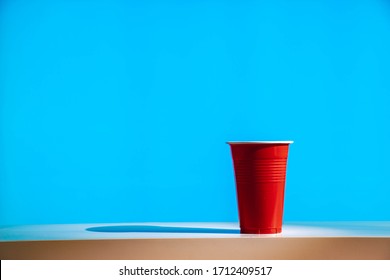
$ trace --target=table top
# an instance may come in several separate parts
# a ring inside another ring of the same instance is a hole
[[[15,241],[54,240],[90,240],[113,239],[133,239],[196,238],[274,238],[315,237],[379,237],[390,238],[390,221],[383,221],[379,222],[306,222],[284,223],[281,234],[240,234],[238,223],[127,223],[73,224],[24,225],[12,226],[6,226],[0,227],[0,242]]]
[[[281,234],[240,234],[238,223],[155,223],[81,224],[35,225],[4,226],[0,228],[0,259],[132,259],[233,259],[351,259],[375,260],[380,259],[390,260],[390,220],[380,222],[307,222],[285,223]]]

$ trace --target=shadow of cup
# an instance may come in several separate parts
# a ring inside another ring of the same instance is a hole
[[[132,232],[143,233],[200,233],[221,234],[239,234],[241,230],[237,229],[232,229],[210,228],[183,227],[161,226],[151,225],[120,225],[116,226],[108,226],[90,227],[85,230],[93,232],[122,233],[128,233]]]

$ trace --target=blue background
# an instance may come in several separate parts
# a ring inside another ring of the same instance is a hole
[[[390,2],[385,0],[259,1],[168,1],[40,1],[2,0],[0,8],[0,224],[166,221],[238,221],[233,170],[227,140],[294,140],[290,153],[286,190],[285,221],[358,220],[389,220],[390,116]]]

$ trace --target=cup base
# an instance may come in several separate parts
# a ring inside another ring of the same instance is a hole
[[[261,229],[257,228],[241,228],[241,234],[274,234],[281,233],[282,229],[280,228],[265,228]]]

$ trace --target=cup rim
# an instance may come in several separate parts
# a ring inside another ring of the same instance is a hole
[[[229,141],[225,143],[230,144],[262,144],[290,144],[294,143],[294,141],[288,140],[286,141]]]

